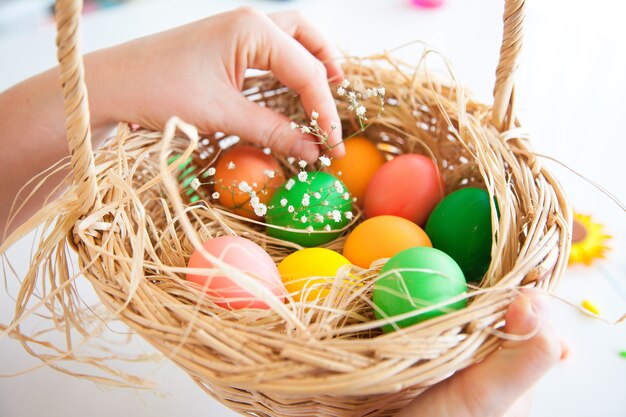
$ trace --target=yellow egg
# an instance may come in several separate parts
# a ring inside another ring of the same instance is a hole
[[[361,207],[368,184],[375,173],[385,162],[385,158],[372,142],[363,137],[355,137],[345,141],[346,152],[346,156],[341,159],[333,160],[330,169],[337,175],[341,172],[340,178],[347,188],[353,197],[357,198],[357,204]]]
[[[288,291],[293,297],[295,301],[301,301],[304,294],[306,294],[306,301],[311,301],[324,296],[329,292],[329,284],[334,281],[338,271],[343,265],[351,265],[347,258],[336,252],[325,248],[308,248],[293,253],[288,256],[277,266],[284,284]]]

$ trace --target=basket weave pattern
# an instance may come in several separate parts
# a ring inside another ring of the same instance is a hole
[[[506,309],[522,285],[552,290],[565,270],[569,248],[571,209],[558,183],[533,155],[527,139],[513,113],[513,80],[522,39],[524,0],[506,0],[504,34],[492,107],[475,102],[454,80],[438,78],[406,67],[387,55],[345,61],[346,77],[367,88],[383,85],[388,93],[384,113],[366,133],[389,158],[402,153],[425,153],[436,162],[444,178],[447,193],[469,185],[487,189],[498,201],[499,217],[495,223],[492,263],[481,285],[468,294],[469,307],[383,336],[376,325],[369,296],[378,270],[355,270],[360,285],[331,291],[327,299],[308,304],[267,302],[273,308],[265,313],[251,310],[227,311],[214,306],[184,281],[184,269],[191,253],[204,239],[232,233],[257,241],[278,262],[298,246],[267,237],[262,226],[238,217],[209,203],[190,205],[181,200],[174,167],[165,162],[174,152],[193,157],[197,164],[215,160],[198,156],[224,139],[221,133],[201,141],[194,129],[178,119],[171,120],[164,132],[135,131],[121,123],[116,137],[95,153],[91,148],[88,106],[78,39],[79,0],[57,0],[58,42],[74,185],[64,198],[68,205],[58,218],[66,233],[44,241],[33,271],[65,256],[64,235],[79,257],[80,268],[106,306],[135,331],[188,372],[209,394],[236,411],[259,416],[389,416],[426,388],[493,352],[502,343],[499,332]],[[269,75],[248,79],[243,92],[252,100],[300,120],[306,119],[297,97]],[[71,313],[79,303],[69,286],[58,294],[58,303]],[[358,129],[349,111],[339,106],[345,135]],[[57,266],[54,279],[61,286],[70,279],[67,271]],[[248,284],[253,279],[224,265],[225,272]],[[345,238],[340,238],[325,246],[340,251]],[[295,169],[280,158],[286,173]],[[81,328],[80,319],[73,326]]]

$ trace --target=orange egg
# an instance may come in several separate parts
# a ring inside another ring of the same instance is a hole
[[[385,215],[371,218],[358,225],[349,235],[344,245],[343,254],[352,264],[368,269],[373,262],[382,258],[389,258],[406,249],[418,246],[432,247],[429,237],[418,225],[406,219],[396,216]]]
[[[336,176],[340,171],[342,176],[339,176],[353,197],[356,197],[358,203],[361,207],[368,184],[376,171],[385,163],[385,159],[383,155],[372,142],[363,137],[355,137],[345,141],[346,155],[343,159],[333,160],[332,164],[330,168]]]
[[[283,172],[277,160],[270,155],[266,155],[261,149],[248,145],[236,145],[223,152],[215,167],[215,189],[219,194],[219,203],[230,209],[236,214],[253,219],[260,219],[261,216],[256,215],[250,203],[251,195],[250,190],[254,191],[260,203],[267,205],[274,193],[286,181]]]

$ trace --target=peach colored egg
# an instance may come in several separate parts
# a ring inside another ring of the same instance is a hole
[[[368,269],[373,262],[382,258],[389,258],[406,249],[418,246],[432,246],[430,239],[422,228],[407,219],[395,216],[384,215],[367,219],[356,227],[349,235],[344,245],[343,254],[352,264]]]
[[[431,159],[423,155],[415,154],[406,154],[397,157],[386,163],[375,173],[367,188],[364,204],[364,213],[367,218],[383,215],[391,215],[405,218],[423,227],[430,213],[443,197],[444,191],[443,184],[438,169]]]
[[[375,173],[385,162],[385,158],[372,142],[363,137],[355,137],[345,141],[346,155],[342,159],[333,160],[330,168],[335,175],[341,172],[340,178],[356,201],[359,206],[363,207],[363,201],[368,184]]]
[[[258,282],[265,286],[282,301],[284,301],[285,289],[276,265],[268,253],[256,243],[244,238],[233,236],[221,236],[204,242],[203,246],[206,251],[230,265],[256,278]],[[245,308],[251,308],[264,309],[268,308],[266,303],[258,299],[247,290],[243,284],[241,285],[217,270],[214,275],[208,275],[188,273],[187,279],[205,288],[206,296],[216,304],[230,310],[237,310]],[[188,268],[213,268],[213,264],[204,257],[199,251],[195,251],[190,258]]]
[[[256,214],[250,203],[251,196],[247,186],[253,191],[259,199],[259,203],[267,205],[277,188],[285,182],[284,174],[278,162],[273,156],[265,154],[262,149],[248,145],[236,145],[224,151],[218,160],[215,167],[216,171],[214,178],[215,183],[215,189],[219,194],[219,202],[225,207],[231,209],[236,214],[258,220],[263,217]]]

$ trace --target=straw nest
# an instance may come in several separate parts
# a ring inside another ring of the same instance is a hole
[[[364,88],[384,86],[387,92],[384,112],[365,133],[390,158],[401,153],[421,153],[433,158],[442,173],[447,193],[470,185],[484,188],[498,201],[499,217],[494,216],[492,262],[481,284],[462,296],[469,300],[469,307],[384,335],[372,312],[371,290],[379,268],[344,270],[327,280],[328,296],[314,301],[282,303],[254,283],[253,278],[209,256],[223,272],[237,280],[270,305],[271,309],[228,311],[215,305],[185,279],[189,255],[206,239],[222,235],[239,235],[259,243],[278,262],[298,247],[267,236],[264,225],[232,214],[209,201],[186,202],[176,179],[177,163],[166,164],[173,153],[189,156],[205,168],[216,161],[224,134],[199,139],[193,128],[173,118],[163,133],[135,130],[122,123],[116,136],[94,154],[92,169],[73,155],[74,184],[65,195],[39,214],[30,224],[45,223],[49,232],[40,245],[18,297],[14,324],[4,329],[36,354],[37,335],[23,335],[18,324],[27,311],[38,281],[49,279],[43,298],[58,328],[89,334],[87,313],[81,305],[67,261],[70,250],[78,255],[79,271],[90,281],[105,307],[184,370],[208,393],[235,411],[257,416],[335,416],[390,415],[424,389],[493,352],[506,336],[500,332],[505,311],[521,286],[538,287],[551,292],[567,265],[571,212],[560,186],[534,156],[507,99],[496,119],[491,107],[475,102],[451,77],[424,72],[424,65],[409,66],[385,54],[365,59],[347,59],[343,66],[348,79]],[[244,92],[249,98],[301,121],[305,118],[297,97],[269,75],[248,79]],[[345,135],[358,129],[352,113],[339,104]],[[122,374],[101,364],[96,366],[114,374],[109,381],[125,380]],[[341,251],[345,237],[341,237],[326,246]],[[58,357],[75,358],[69,345]],[[365,103],[369,114],[377,113],[377,103]],[[96,185],[92,198],[83,191],[90,183]],[[286,173],[295,168],[281,159]],[[359,279],[342,280],[348,272]],[[54,363],[54,357],[42,357],[46,362]],[[361,220],[356,215],[351,227]]]

